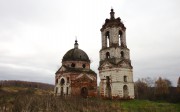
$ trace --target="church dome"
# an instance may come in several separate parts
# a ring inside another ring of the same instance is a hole
[[[88,55],[82,50],[78,48],[78,44],[76,39],[74,46],[74,48],[69,50],[63,57],[62,61],[83,61],[90,62]]]

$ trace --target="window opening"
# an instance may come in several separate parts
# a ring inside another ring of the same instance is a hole
[[[125,52],[121,51],[121,57],[124,58],[124,53]]]
[[[71,67],[75,67],[75,64],[73,63],[72,62]]]
[[[87,66],[84,64],[81,66],[84,68]]]
[[[67,77],[67,83],[69,83],[69,77]]]
[[[127,76],[124,76],[124,82],[127,82]]]
[[[110,38],[109,31],[107,31],[105,36],[106,38],[106,47],[109,47],[110,45]]]
[[[107,59],[110,58],[110,53],[108,52],[106,52],[106,57]]]
[[[122,31],[119,31],[119,46],[122,46]]]
[[[60,82],[61,86],[64,85],[65,81],[63,78],[62,78]]]

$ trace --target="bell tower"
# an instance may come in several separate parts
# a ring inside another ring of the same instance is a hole
[[[110,15],[110,19],[106,19],[104,24],[100,30],[101,31],[102,47],[100,51],[100,60],[99,65],[100,85],[100,93],[101,97],[105,97],[114,99],[117,98],[133,99],[134,97],[134,91],[133,72],[133,68],[131,64],[130,55],[130,51],[127,47],[126,42],[126,28],[119,17],[115,19],[115,13],[113,9],[111,9]]]

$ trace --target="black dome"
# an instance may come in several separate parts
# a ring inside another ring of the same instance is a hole
[[[75,48],[70,50],[63,56],[63,60],[61,61],[85,61],[90,62],[88,55],[82,50],[77,48]]]

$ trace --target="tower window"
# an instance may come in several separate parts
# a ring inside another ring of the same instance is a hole
[[[120,53],[122,58],[124,58],[124,52],[122,50]]]
[[[106,57],[107,59],[110,58],[110,53],[108,52],[106,52]]]
[[[87,66],[84,64],[81,66],[84,68]]]
[[[105,35],[106,41],[106,47],[109,47],[110,45],[110,38],[109,31],[107,31]]]
[[[122,31],[119,31],[119,46],[122,46]]]
[[[72,62],[71,67],[75,67],[75,64],[73,63]]]
[[[127,76],[124,76],[124,82],[127,82]]]

